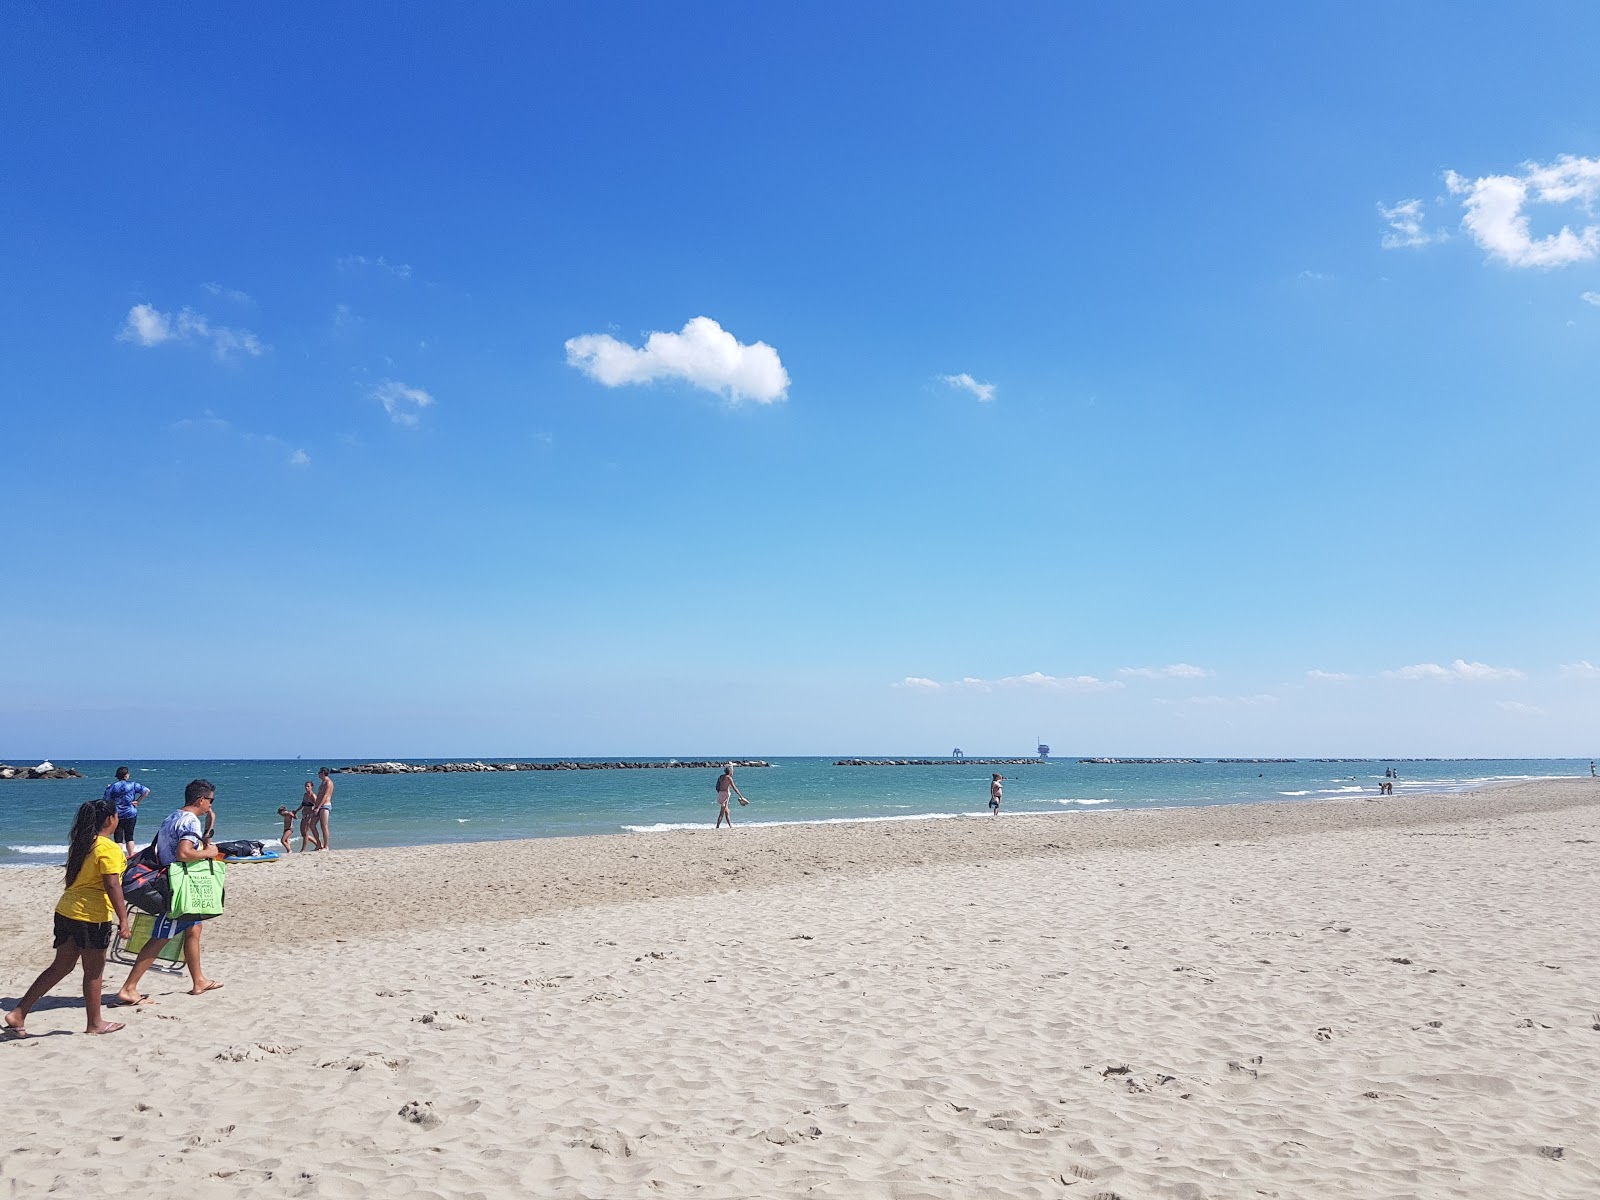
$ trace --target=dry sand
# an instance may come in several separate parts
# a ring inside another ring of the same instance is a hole
[[[0,1082],[7,1100],[0,1195],[282,1196],[1126,1197],[1600,1197],[1600,963],[1588,925],[1600,905],[1600,788],[1585,779],[1435,798],[639,835],[313,855],[231,874],[228,915],[206,929],[207,968],[227,988],[192,999],[185,976],[147,975],[156,1004],[124,1015],[130,1028],[103,1040],[81,1036],[82,1004],[67,983],[28,1019],[33,1038],[0,1044]],[[0,993],[7,1007],[46,960],[58,870],[0,871]]]

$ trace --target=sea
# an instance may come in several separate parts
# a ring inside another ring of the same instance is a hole
[[[1588,776],[1588,759],[1407,759],[1271,761],[1085,762],[1069,757],[1018,765],[841,766],[830,756],[768,759],[770,766],[737,768],[734,779],[751,804],[732,809],[739,826],[987,817],[988,781],[993,770],[1005,775],[1002,819],[1018,814],[1056,814],[1066,819],[1092,812],[1375,796],[1387,770],[1395,770],[1395,803],[1409,794],[1461,792],[1496,782]],[[382,847],[713,828],[717,812],[714,768],[437,773],[390,775],[337,774],[332,826],[334,848]],[[73,813],[82,801],[98,797],[121,764],[152,791],[141,807],[139,841],[150,840],[164,814],[181,805],[184,785],[200,777],[215,784],[219,838],[275,840],[281,831],[280,804],[294,809],[318,767],[351,765],[340,760],[55,761],[86,776],[77,780],[0,780],[0,866],[53,865],[63,862]]]

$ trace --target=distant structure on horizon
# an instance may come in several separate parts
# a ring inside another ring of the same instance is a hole
[[[1037,747],[1037,757],[1043,760],[1048,759],[1050,752],[1050,746],[1040,741]]]
[[[952,752],[951,757],[957,759],[961,759],[965,757],[961,748],[957,747]]]

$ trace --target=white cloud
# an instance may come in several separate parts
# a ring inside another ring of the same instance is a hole
[[[1192,705],[1213,707],[1228,706],[1260,706],[1278,704],[1278,697],[1270,694],[1258,694],[1250,696],[1239,696],[1229,697],[1218,695],[1210,695],[1191,697],[1185,702]]]
[[[309,467],[311,460],[305,449],[296,449],[288,456],[288,461],[289,465],[299,467]]]
[[[413,427],[419,423],[421,410],[433,405],[436,401],[428,392],[420,388],[411,387],[397,380],[384,380],[371,390],[370,397],[380,402],[393,422],[404,426]]]
[[[1529,715],[1543,715],[1545,710],[1537,706],[1513,700],[1502,700],[1497,702],[1498,707],[1507,712]]]
[[[702,316],[689,320],[680,333],[650,332],[642,348],[635,348],[607,334],[584,334],[566,341],[567,363],[607,387],[648,383],[664,379],[681,379],[700,389],[725,395],[734,404],[748,399],[764,405],[785,399],[790,380],[775,349],[762,341],[744,345],[712,319]]]
[[[1213,674],[1211,670],[1185,663],[1177,663],[1161,668],[1120,668],[1119,674],[1130,677],[1155,679],[1162,678],[1197,679],[1207,677]]]
[[[1348,673],[1336,672],[1328,672],[1317,669],[1313,669],[1306,672],[1307,677],[1314,680],[1343,682],[1352,680],[1356,677]]]
[[[1424,213],[1422,201],[1418,199],[1404,200],[1393,206],[1378,205],[1378,211],[1389,227],[1380,240],[1385,249],[1409,248],[1425,246],[1446,239],[1443,231],[1429,231],[1424,228]]]
[[[163,312],[147,304],[138,304],[130,309],[117,339],[150,348],[168,342],[200,341],[209,343],[216,358],[224,360],[237,351],[254,357],[260,356],[264,348],[257,336],[249,331],[214,325],[204,316],[186,307],[175,315]]]
[[[347,255],[337,259],[337,266],[344,271],[355,271],[367,268],[372,268],[384,271],[399,279],[406,280],[412,276],[412,267],[408,264],[388,262],[383,255],[372,259],[362,255]]]
[[[1586,660],[1581,660],[1575,663],[1561,665],[1560,672],[1563,677],[1572,678],[1584,678],[1591,679],[1600,678],[1600,667]]]
[[[204,290],[211,295],[241,304],[254,304],[253,298],[247,293],[238,289],[229,288],[214,282],[209,282],[203,285]]]
[[[1529,204],[1577,204],[1586,215],[1592,215],[1594,202],[1600,197],[1600,159],[1563,155],[1552,164],[1525,163],[1522,175],[1493,175],[1470,180],[1450,170],[1444,178],[1451,193],[1463,197],[1463,225],[1490,256],[1515,267],[1549,268],[1592,259],[1600,255],[1600,225],[1589,224],[1576,231],[1566,224],[1556,233],[1535,239],[1523,207]]]
[[[940,376],[941,380],[952,387],[968,391],[980,401],[986,403],[993,400],[996,390],[996,385],[980,382],[968,373]]]
[[[1410,681],[1428,680],[1482,682],[1525,678],[1524,672],[1514,668],[1497,668],[1481,662],[1468,662],[1459,658],[1447,667],[1432,663],[1413,664],[1382,673],[1388,678]]]
[[[937,681],[923,677],[906,677],[903,681],[893,686],[897,687],[911,689],[938,690],[941,686]]]
[[[1595,306],[1600,307],[1600,292],[1592,291],[1587,291],[1580,294],[1580,299],[1589,304]]]

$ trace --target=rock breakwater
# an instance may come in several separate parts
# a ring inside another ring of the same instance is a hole
[[[46,761],[34,767],[21,767],[0,763],[0,780],[11,779],[27,780],[46,779],[79,779],[85,777],[75,769],[55,767],[52,763]]]
[[[419,764],[400,762],[380,762],[332,768],[332,773],[373,774],[463,773],[576,770],[678,769],[720,769],[729,765],[740,768],[766,767],[771,764],[763,760],[718,759],[686,761],[607,761],[508,762],[486,763],[481,761]]]
[[[984,758],[965,757],[961,758],[915,759],[867,759],[855,758],[835,760],[834,765],[854,767],[873,766],[938,766],[947,765],[958,766],[981,765],[1040,765],[1044,760],[1037,758]]]

